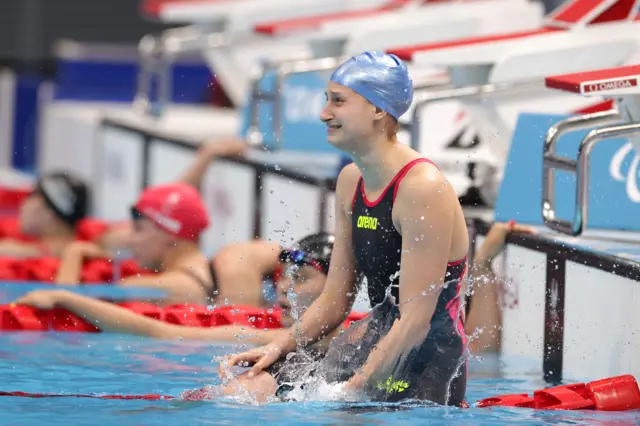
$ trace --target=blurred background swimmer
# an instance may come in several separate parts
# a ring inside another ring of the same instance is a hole
[[[19,212],[19,232],[29,240],[10,237],[0,239],[0,256],[32,257],[39,256],[60,256],[66,247],[78,237],[78,226],[88,213],[90,202],[90,191],[85,182],[72,174],[64,172],[53,172],[43,176],[38,180],[32,193],[22,202]]]
[[[328,233],[321,232],[304,237],[290,248],[273,250],[273,243],[253,241],[233,246],[235,254],[252,260],[246,263],[245,268],[252,269],[252,275],[274,275],[281,269],[277,283],[277,305],[282,312],[281,324],[285,327],[291,327],[295,321],[322,292],[333,248],[334,236]],[[105,332],[127,333],[163,339],[197,339],[219,341],[233,341],[238,340],[254,344],[264,344],[273,340],[276,330],[249,329],[241,326],[226,326],[207,329],[181,326],[165,323],[139,315],[129,310],[107,302],[94,299],[65,290],[37,290],[29,293],[16,301],[17,304],[30,305],[41,309],[64,308],[86,319]],[[248,274],[243,272],[234,276],[226,273],[230,283],[239,282]],[[241,271],[235,267],[233,271]]]

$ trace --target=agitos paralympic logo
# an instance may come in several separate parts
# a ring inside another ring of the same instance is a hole
[[[640,203],[640,189],[638,186],[638,178],[639,172],[638,167],[640,159],[633,146],[632,143],[626,143],[614,154],[610,162],[609,169],[610,176],[616,181],[625,183],[625,187],[626,193],[630,201],[636,203]],[[625,174],[623,171],[623,164],[628,155],[632,155],[633,158]]]

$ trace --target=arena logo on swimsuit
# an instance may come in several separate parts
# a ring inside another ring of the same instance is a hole
[[[362,228],[366,229],[375,230],[377,229],[378,219],[374,217],[363,216],[359,216],[358,218],[357,225],[358,228]]]

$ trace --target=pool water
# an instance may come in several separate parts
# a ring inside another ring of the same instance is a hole
[[[48,398],[36,399],[13,397],[0,397],[0,425],[100,425],[104,424],[131,425],[189,425],[246,424],[303,425],[432,424],[498,425],[502,424],[619,425],[640,424],[640,413],[548,412],[524,409],[486,408],[407,407],[319,402],[281,403],[259,406],[225,402],[110,400],[79,398]],[[217,382],[217,366],[211,358],[241,349],[240,345],[174,341],[168,342],[126,335],[108,334],[50,333],[23,332],[0,334],[0,391],[13,391],[59,393],[158,394],[177,395],[187,389],[197,388]],[[516,359],[507,360],[489,356],[483,359],[475,358],[470,362],[467,400],[472,403],[484,397],[517,392],[529,392],[545,386],[535,365],[526,360]]]

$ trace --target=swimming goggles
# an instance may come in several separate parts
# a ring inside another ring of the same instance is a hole
[[[316,269],[326,275],[328,272],[327,268],[323,267],[320,262],[319,262],[306,251],[285,249],[281,251],[279,258],[280,262],[284,264],[287,263],[291,263],[300,266],[310,266]]]

